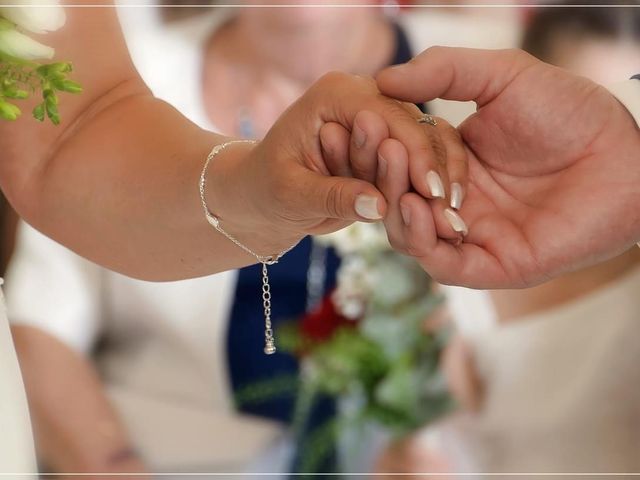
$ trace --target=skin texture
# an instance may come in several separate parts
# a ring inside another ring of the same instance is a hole
[[[469,227],[469,235],[457,246],[437,237],[441,228],[434,216],[435,208],[414,193],[404,193],[399,206],[410,213],[411,223],[396,229],[393,234],[404,239],[404,250],[415,257],[432,276],[441,282],[480,288],[526,287],[540,283],[559,274],[602,261],[626,250],[640,238],[639,181],[640,132],[629,113],[607,90],[588,80],[544,63],[519,50],[493,51],[436,47],[425,51],[408,64],[383,71],[377,78],[382,93],[409,101],[424,101],[438,97],[454,100],[475,100],[479,109],[458,128],[469,153],[470,184],[460,213]]]
[[[247,265],[256,261],[212,229],[204,219],[196,186],[205,158],[213,146],[228,139],[197,128],[167,104],[152,97],[130,62],[113,8],[69,8],[66,27],[46,37],[46,42],[56,48],[57,58],[74,60],[74,76],[86,89],[81,96],[65,96],[60,106],[63,126],[42,125],[27,117],[0,124],[0,148],[4,153],[0,168],[0,185],[17,212],[38,229],[91,260],[128,275],[149,280],[171,280],[199,276]],[[323,158],[319,140],[322,124],[332,120],[351,132],[357,112],[367,109],[382,117],[390,135],[405,146],[413,163],[424,165],[436,164],[432,143],[438,140],[422,134],[423,128],[415,122],[415,113],[380,94],[373,80],[344,74],[325,75],[285,112],[258,147],[239,145],[223,151],[210,166],[206,196],[211,209],[222,219],[223,227],[258,253],[268,255],[279,252],[310,233],[327,233],[362,218],[354,209],[359,194],[373,198],[381,216],[386,213],[386,201],[373,185],[356,179],[331,177]]]
[[[634,246],[622,255],[593,266],[564,275],[536,287],[518,290],[494,290],[491,295],[500,322],[518,321],[521,316],[548,309],[590,294],[610,282],[616,281],[636,268],[640,259],[640,249]],[[577,36],[570,31],[564,34],[555,36],[553,45],[547,52],[547,57],[540,59],[558,66],[578,75],[584,76],[602,85],[611,85],[636,73],[636,59],[640,57],[640,47],[625,38],[587,37]]]

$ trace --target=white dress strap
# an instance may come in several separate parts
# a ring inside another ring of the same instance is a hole
[[[14,479],[36,478],[37,472],[30,419],[24,387],[9,327],[3,295],[0,288],[0,433],[0,479]],[[31,477],[28,473],[33,473],[33,477]]]

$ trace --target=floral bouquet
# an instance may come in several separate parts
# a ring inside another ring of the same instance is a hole
[[[56,0],[41,0],[37,2],[28,0],[12,0],[8,6],[6,0],[0,0],[0,118],[7,120],[16,120],[22,112],[14,101],[28,99],[34,92],[40,92],[43,100],[32,110],[32,115],[41,122],[47,118],[56,125],[60,122],[58,92],[79,93],[83,90],[79,84],[67,78],[68,74],[73,70],[70,62],[41,63],[41,60],[53,58],[54,49],[42,44],[28,36],[24,31],[39,34],[59,29],[65,22],[65,12]]]
[[[300,358],[301,372],[298,380],[294,429],[304,429],[315,401],[322,396],[334,397],[338,407],[336,416],[306,435],[301,448],[300,470],[304,472],[314,472],[341,438],[350,437],[353,445],[365,445],[371,425],[388,438],[409,434],[448,411],[452,403],[443,378],[438,369],[440,357],[446,340],[446,331],[430,328],[428,320],[444,300],[434,289],[434,284],[416,262],[392,250],[381,225],[358,223],[342,231],[314,239],[326,245],[334,247],[342,259],[335,290],[304,318],[281,327],[276,336],[279,348]],[[350,458],[361,457],[368,452],[342,451]]]

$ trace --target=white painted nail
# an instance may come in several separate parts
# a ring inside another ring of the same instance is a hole
[[[439,174],[435,171],[432,170],[427,173],[426,178],[431,194],[435,198],[445,198],[445,193],[443,184]]]
[[[468,229],[466,224],[460,216],[453,209],[448,208],[444,210],[444,214],[448,222],[452,226],[453,230],[464,235],[468,235]]]
[[[366,219],[373,220],[378,220],[382,218],[381,214],[379,213],[378,206],[378,198],[371,196],[362,194],[357,196],[355,203],[355,209],[357,214],[362,217]]]
[[[450,204],[452,208],[457,210],[461,208],[464,196],[464,192],[461,185],[455,182],[451,184],[451,197]]]

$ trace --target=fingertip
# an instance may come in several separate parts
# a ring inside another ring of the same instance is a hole
[[[376,190],[377,191],[372,191],[362,192],[356,195],[354,205],[354,209],[359,221],[368,222],[377,222],[383,220],[387,212],[387,203],[382,194]]]
[[[387,138],[382,141],[378,149],[379,156],[385,157],[389,162],[391,158],[394,163],[397,162],[408,163],[408,156],[407,151],[405,147],[401,142],[394,138]]]
[[[456,210],[460,210],[466,194],[466,191],[462,185],[458,182],[455,181],[451,183],[450,188],[451,193],[450,196],[450,207]]]
[[[381,115],[372,111],[362,110],[355,115],[354,122],[352,140],[357,148],[362,148],[366,142],[376,147],[389,135],[389,131],[387,123]]]
[[[411,100],[407,98],[407,92],[402,90],[403,81],[409,70],[409,64],[405,63],[390,66],[378,72],[375,78],[378,88],[382,93],[403,100]]]
[[[405,227],[406,248],[412,256],[421,256],[425,254],[428,249],[436,245],[438,240],[432,212],[429,203],[422,197],[415,193],[411,192],[403,195],[400,200],[400,207]]]
[[[349,149],[350,135],[349,131],[340,124],[335,122],[327,122],[321,126],[319,133],[320,142],[325,166],[327,170],[320,173],[342,176],[351,176],[351,172],[349,166]]]

